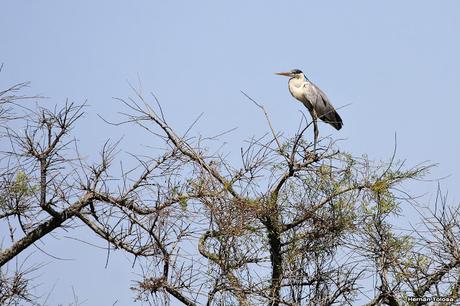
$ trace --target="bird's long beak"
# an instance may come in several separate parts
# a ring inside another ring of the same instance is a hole
[[[279,72],[274,74],[277,74],[275,75],[288,76],[288,77],[292,75],[291,74],[290,72]]]

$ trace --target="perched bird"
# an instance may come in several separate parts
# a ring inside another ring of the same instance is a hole
[[[309,111],[312,117],[314,126],[314,149],[316,152],[316,145],[319,132],[317,125],[317,118],[319,118],[325,122],[333,126],[335,129],[340,130],[343,124],[342,119],[341,118],[332,105],[324,92],[307,78],[301,70],[295,69],[288,72],[275,73],[278,75],[286,76],[290,77],[288,84],[289,90],[292,96],[304,104]]]

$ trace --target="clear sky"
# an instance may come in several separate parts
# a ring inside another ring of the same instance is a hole
[[[198,134],[211,135],[235,127],[239,128],[224,138],[228,152],[238,152],[242,140],[268,131],[263,115],[239,91],[243,90],[268,108],[275,129],[291,136],[297,128],[303,106],[289,96],[286,78],[275,76],[274,72],[298,68],[325,91],[336,108],[347,105],[339,110],[345,126],[338,132],[324,124],[320,124],[320,134],[342,139],[340,148],[356,155],[366,154],[373,159],[385,159],[391,156],[396,132],[398,145],[397,157],[412,165],[428,160],[439,164],[429,178],[448,177],[441,182],[453,201],[459,200],[460,166],[458,159],[460,148],[458,121],[460,93],[460,1],[364,1],[190,1],[2,1],[0,13],[0,61],[5,65],[0,77],[0,89],[15,82],[32,81],[29,92],[49,97],[43,104],[64,104],[65,98],[82,103],[86,98],[91,106],[76,132],[86,155],[94,155],[105,138],[125,136],[124,146],[142,147],[148,139],[123,128],[107,127],[96,115],[114,118],[121,107],[112,98],[132,95],[128,82],[137,84],[139,78],[145,93],[152,91],[157,94],[171,124],[181,132],[203,111],[205,115],[195,129]],[[41,292],[56,286],[47,302],[51,305],[72,302],[72,286],[85,305],[131,305],[130,281],[137,279],[124,255],[114,257],[105,270],[105,252],[63,237],[73,235],[58,231],[54,238],[45,239],[46,247],[53,255],[71,260],[58,262],[36,250],[32,260],[49,263],[39,276]],[[437,184],[422,183],[413,187],[415,193],[434,192]],[[91,233],[84,231],[81,238],[95,241]]]

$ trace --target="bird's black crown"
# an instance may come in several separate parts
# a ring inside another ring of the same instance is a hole
[[[297,74],[304,73],[300,70],[298,69],[294,69],[290,71],[292,72],[290,73]]]

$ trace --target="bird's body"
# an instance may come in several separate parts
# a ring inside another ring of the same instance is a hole
[[[314,144],[316,150],[316,143],[318,135],[318,130],[316,122],[318,118],[331,125],[339,131],[342,127],[343,123],[341,118],[332,105],[324,92],[307,78],[301,70],[295,69],[288,72],[277,73],[277,74],[290,77],[288,84],[289,90],[292,96],[304,104],[311,114],[313,120],[315,132],[315,140]]]

